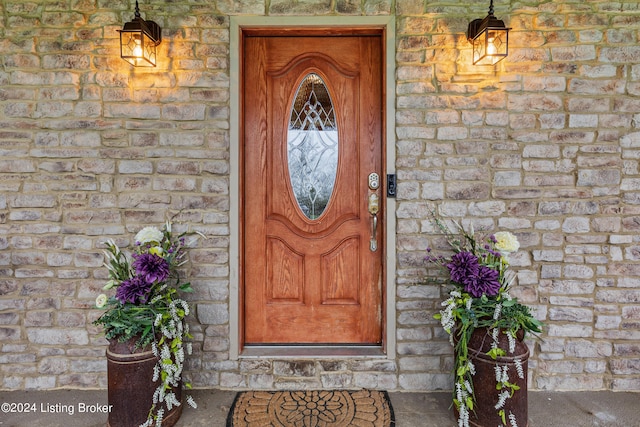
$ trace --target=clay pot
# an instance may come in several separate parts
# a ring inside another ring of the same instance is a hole
[[[120,342],[116,340],[110,340],[110,345],[106,351],[108,384],[108,404],[111,405],[108,420],[108,427],[136,427],[146,422],[153,400],[153,395],[160,381],[153,382],[153,371],[158,358],[154,356],[150,348],[135,348],[136,338],[126,342]],[[183,404],[164,412],[162,427],[172,427],[181,416]],[[181,384],[175,392],[178,401],[182,401],[182,389]]]

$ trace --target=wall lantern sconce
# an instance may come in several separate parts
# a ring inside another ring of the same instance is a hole
[[[493,15],[494,11],[493,0],[491,0],[488,15],[483,19],[476,19],[470,22],[468,26],[467,35],[468,41],[473,45],[473,65],[493,65],[505,58],[508,54],[508,33],[511,28],[506,28],[504,22],[498,19]]]
[[[161,28],[154,21],[146,21],[141,18],[138,5],[138,1],[136,0],[135,15],[133,20],[125,24],[122,30],[118,30],[120,34],[121,57],[128,62],[135,66],[156,67],[156,47],[161,43]]]

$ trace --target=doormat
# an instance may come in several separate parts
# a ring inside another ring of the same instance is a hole
[[[347,427],[351,426],[372,427],[395,427],[395,420],[392,406],[386,391],[359,390],[357,391],[343,390],[327,391],[250,391],[238,393],[227,418],[227,427]]]

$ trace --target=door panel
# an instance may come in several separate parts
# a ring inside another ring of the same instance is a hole
[[[377,344],[381,342],[382,326],[382,232],[379,226],[374,234],[379,246],[374,252],[370,248],[373,230],[372,217],[368,209],[368,197],[374,193],[380,195],[381,189],[369,189],[367,177],[372,171],[382,175],[382,149],[381,34],[361,36],[268,36],[251,34],[243,36],[243,196],[243,225],[242,276],[244,291],[244,344]],[[317,217],[304,213],[296,198],[289,169],[287,139],[293,103],[303,80],[310,74],[318,75],[326,86],[334,108],[338,142],[338,159],[334,187],[324,211]],[[378,223],[383,224],[384,211],[377,212]]]
[[[331,304],[342,305],[346,304],[357,305],[360,303],[359,298],[359,289],[360,277],[358,268],[353,268],[352,260],[357,260],[361,258],[360,249],[360,239],[353,237],[343,242],[337,247],[326,254],[322,255],[322,260],[321,271],[323,275],[321,283],[323,292],[321,304]]]

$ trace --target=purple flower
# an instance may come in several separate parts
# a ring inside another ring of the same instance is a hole
[[[452,281],[463,284],[467,277],[477,276],[480,267],[476,256],[469,252],[463,251],[465,252],[460,252],[453,255],[450,262],[445,265],[449,270]]]
[[[499,272],[486,266],[479,266],[478,272],[474,275],[466,277],[461,283],[463,283],[465,291],[477,298],[481,297],[483,294],[489,296],[494,296],[498,294],[500,287]]]
[[[141,254],[133,256],[135,259],[132,265],[135,269],[137,275],[142,277],[149,284],[165,281],[169,275],[169,263],[163,258],[153,254]]]
[[[446,264],[452,281],[464,286],[464,290],[472,296],[477,298],[483,295],[492,296],[497,295],[501,286],[499,272],[489,267],[480,264],[479,258],[469,252],[463,251],[453,255],[450,262]]]
[[[116,298],[123,304],[127,302],[135,304],[138,303],[146,304],[148,297],[148,293],[151,289],[152,283],[146,282],[142,276],[137,276],[123,281],[117,289]]]

